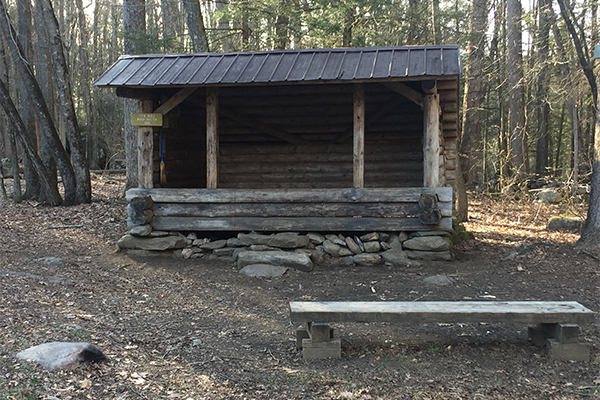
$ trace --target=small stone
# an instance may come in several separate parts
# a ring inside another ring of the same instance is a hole
[[[381,242],[387,242],[388,239],[390,235],[387,233],[383,232],[379,232],[379,239],[377,239]]]
[[[395,249],[391,249],[382,253],[381,256],[384,262],[388,263],[395,266],[405,266],[404,260],[408,259],[408,255],[404,251]]]
[[[355,254],[349,249],[344,247],[343,247],[341,247],[339,251],[339,255],[340,257],[351,256]]]
[[[309,237],[292,232],[284,232],[271,235],[267,235],[259,234],[255,232],[251,232],[250,234],[245,234],[241,233],[237,235],[243,245],[249,246],[254,244],[257,245],[264,245],[284,249],[291,249],[305,247],[309,242]]]
[[[268,264],[294,268],[303,271],[310,272],[314,267],[310,257],[305,254],[278,250],[280,251],[244,251],[239,253],[237,257],[237,262],[239,267],[243,267],[247,265],[256,264]]]
[[[363,243],[365,242],[374,241],[378,241],[379,239],[379,233],[375,232],[373,232],[361,236],[360,239]]]
[[[197,239],[197,233],[195,232],[190,232],[186,237],[187,239],[192,240],[192,241]]]
[[[239,272],[245,275],[255,277],[277,277],[282,275],[289,269],[285,267],[266,264],[250,264],[242,268]]]
[[[363,243],[358,236],[354,236],[354,240],[358,246],[359,246],[362,252],[366,251]]]
[[[229,247],[235,248],[244,246],[238,238],[235,237],[227,239],[227,243],[226,246]]]
[[[101,352],[99,348],[89,343],[81,342],[49,342],[24,350],[16,355],[18,359],[36,361],[46,369],[51,371],[62,368],[67,368],[80,363],[98,362],[106,359],[105,355]]]
[[[540,202],[550,204],[559,204],[563,199],[562,194],[556,189],[547,188],[549,189],[543,189],[537,193],[537,200]]]
[[[143,225],[141,225],[133,227],[130,231],[129,233],[134,236],[142,237],[149,236],[152,231],[152,229],[151,225],[147,224]]]
[[[375,241],[367,241],[369,242],[364,242],[365,252],[368,253],[375,253],[380,251],[381,249],[379,242]]]
[[[354,254],[360,254],[363,252],[360,247],[351,237],[346,237],[345,240],[345,242],[349,250]]]
[[[218,240],[216,241],[210,242],[200,245],[199,247],[204,250],[211,250],[220,249],[226,246],[226,240]]]
[[[452,261],[452,254],[448,251],[440,251],[434,252],[430,251],[426,251],[406,250],[406,253],[409,259],[416,260],[439,261]]]
[[[322,247],[323,246],[318,246],[318,247],[311,251],[311,253],[310,257],[314,265],[323,265],[325,261],[325,256],[326,254]]]
[[[213,250],[213,254],[219,257],[232,257],[235,250],[235,248],[227,247],[223,248],[221,248]]]
[[[326,237],[326,239],[330,241],[334,244],[345,247],[346,245],[345,241],[341,239],[336,235],[332,234],[328,234],[324,236]]]
[[[332,242],[332,241],[328,239],[324,241],[322,245],[325,252],[334,257],[339,257],[339,252],[341,248],[341,246]]]
[[[193,241],[192,245],[195,246],[199,247],[211,241],[207,238],[198,238]]]
[[[171,236],[151,238],[139,238],[128,234],[119,239],[117,244],[120,249],[127,249],[150,250],[161,251],[179,248],[184,248],[186,245],[186,241],[184,237],[179,237]]]
[[[412,238],[416,237],[437,236],[450,236],[451,234],[450,232],[446,231],[417,231],[419,232],[414,232],[410,233],[409,237]]]
[[[389,250],[391,249],[391,245],[384,241],[382,242],[380,242],[381,249],[384,251]]]
[[[310,242],[316,245],[322,244],[326,239],[325,236],[319,233],[312,232],[308,232],[310,233],[307,233],[307,237],[309,238]]]
[[[451,278],[445,275],[434,275],[436,276],[431,276],[424,278],[424,282],[430,284],[438,285],[439,286],[443,286],[448,285],[454,282],[454,279]]]
[[[181,252],[181,257],[184,259],[190,259],[190,258],[194,252],[192,248],[186,247]]]
[[[195,338],[197,339],[193,339],[192,344],[192,346],[196,347],[201,345],[203,340]]]
[[[357,265],[370,267],[371,266],[375,266],[381,263],[382,258],[379,255],[370,253],[365,253],[361,254],[355,255],[352,258],[354,263]]]
[[[547,224],[547,231],[577,231],[581,230],[585,222],[582,218],[578,217],[569,216],[563,215],[559,215],[550,218]]]
[[[172,235],[168,232],[162,231],[151,231],[148,236],[151,237],[156,237],[175,236],[182,236],[180,235]]]
[[[279,250],[278,248],[265,245],[250,245],[249,248],[250,250],[255,251],[264,251],[275,250]]]

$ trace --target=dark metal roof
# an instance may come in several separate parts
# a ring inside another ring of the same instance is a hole
[[[233,84],[282,83],[328,81],[341,81],[440,76],[451,76],[460,74],[461,66],[459,46],[436,46],[385,47],[273,51],[257,52],[184,54],[176,55],[150,55],[122,56],[93,83],[98,86],[113,87],[123,86],[136,87],[183,86],[187,85],[200,86]]]

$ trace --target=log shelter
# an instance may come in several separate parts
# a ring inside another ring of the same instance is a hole
[[[94,82],[96,86],[116,89],[117,96],[138,99],[140,113],[162,115],[162,126],[139,126],[138,153],[139,187],[127,191],[128,200],[146,196],[143,220],[157,230],[200,231],[417,231],[452,230],[452,187],[455,179],[458,127],[458,84],[461,67],[459,46],[436,46],[384,47],[195,54],[122,56]]]

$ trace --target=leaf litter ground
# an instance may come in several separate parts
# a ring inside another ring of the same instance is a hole
[[[456,260],[449,262],[427,262],[421,268],[363,267],[327,267],[308,273],[291,270],[279,278],[263,279],[240,275],[233,263],[215,259],[183,260],[172,257],[136,257],[116,252],[116,242],[127,230],[122,176],[93,175],[93,203],[64,209],[31,202],[0,202],[0,399],[467,399],[561,399],[600,398],[599,324],[583,326],[583,336],[593,345],[591,362],[553,361],[526,340],[526,326],[498,324],[335,324],[335,331],[342,341],[342,359],[305,362],[295,348],[294,327],[289,321],[288,302],[292,300],[574,300],[600,312],[600,263],[592,253],[573,248],[578,234],[545,231],[547,219],[560,211],[558,207],[511,200],[501,201],[482,196],[471,196],[469,229],[476,238],[455,247]],[[108,357],[108,362],[52,373],[14,358],[20,350],[48,341],[88,341],[98,345]],[[444,286],[426,283],[426,277],[445,274],[453,283]]]

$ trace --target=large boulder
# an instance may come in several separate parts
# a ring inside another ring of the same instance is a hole
[[[537,200],[543,203],[554,204],[559,204],[563,198],[561,193],[557,189],[551,188],[546,188],[548,189],[543,189],[538,192],[537,196]]]
[[[239,267],[245,267],[246,265],[257,264],[267,264],[288,267],[308,272],[312,271],[314,267],[313,263],[308,255],[304,253],[290,252],[283,251],[246,251],[238,253],[237,261]]]
[[[105,355],[94,345],[84,342],[49,342],[25,350],[17,354],[17,358],[24,360],[36,361],[41,365],[48,370],[73,367],[79,363],[87,363],[100,361],[106,359]]]
[[[291,232],[284,232],[271,235],[267,235],[259,234],[255,232],[252,232],[248,234],[239,233],[238,237],[241,243],[246,246],[257,245],[262,245],[285,249],[291,249],[305,247],[307,246],[310,240],[308,236],[301,235]]]
[[[128,234],[119,239],[117,244],[120,249],[146,250],[153,251],[162,251],[174,249],[180,249],[185,247],[187,243],[185,237],[181,236],[146,237],[138,237]]]
[[[552,231],[579,231],[583,226],[584,222],[583,218],[571,216],[561,215],[559,216],[555,216],[550,218],[547,224],[547,230]]]
[[[452,241],[448,237],[436,236],[424,236],[422,237],[415,237],[408,240],[403,243],[403,247],[406,249],[422,251],[445,251],[449,249],[452,245]]]

